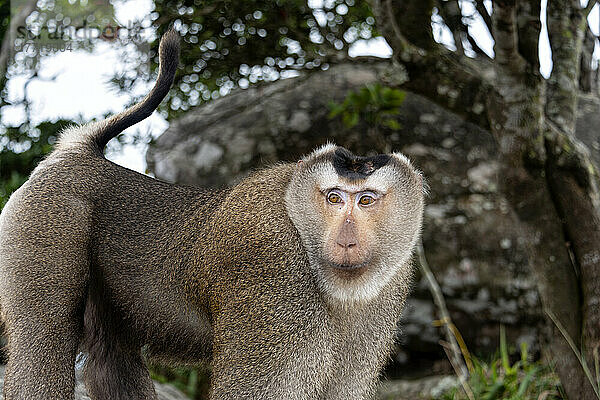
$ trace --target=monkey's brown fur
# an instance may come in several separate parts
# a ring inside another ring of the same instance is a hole
[[[400,154],[392,156],[379,179],[393,179],[379,212],[386,219],[363,224],[358,216],[368,221],[370,211],[357,211],[357,239],[361,245],[365,236],[377,241],[364,254],[375,254],[366,267],[327,267],[314,260],[322,253],[312,244],[321,222],[304,223],[302,213],[312,214],[312,203],[322,201],[307,182],[328,172],[334,160],[350,158],[353,164],[364,161],[348,153],[338,155],[334,146],[318,150],[299,164],[283,164],[257,172],[233,188],[217,191],[167,184],[120,167],[104,159],[101,150],[105,143],[126,127],[141,119],[164,97],[174,71],[172,59],[177,45],[173,32],[161,44],[161,77],[144,104],[104,122],[72,129],[61,137],[56,150],[38,166],[26,183],[14,194],[0,216],[0,302],[8,340],[9,361],[5,381],[5,399],[69,399],[73,397],[75,358],[79,351],[86,353],[85,382],[92,399],[157,399],[140,349],[145,346],[149,356],[172,362],[210,361],[212,365],[211,399],[365,399],[373,396],[378,375],[389,354],[411,277],[409,257],[420,230],[423,201],[421,177]],[[340,182],[356,185],[369,179],[340,177]],[[368,289],[354,288],[357,295],[345,295],[345,285],[363,285]],[[367,161],[367,173],[373,173],[372,161]],[[386,278],[379,288],[378,277]]]

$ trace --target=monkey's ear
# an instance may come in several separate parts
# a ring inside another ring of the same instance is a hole
[[[297,162],[297,166],[299,166],[305,162],[302,160],[298,160]]]

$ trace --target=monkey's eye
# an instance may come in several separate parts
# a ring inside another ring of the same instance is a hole
[[[369,195],[362,195],[359,200],[359,204],[363,206],[368,206],[373,204],[376,200],[373,196]]]
[[[328,202],[331,204],[339,204],[343,203],[343,200],[340,194],[336,193],[338,192],[333,192],[328,193],[327,198]]]

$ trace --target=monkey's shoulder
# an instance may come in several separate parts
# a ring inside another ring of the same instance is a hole
[[[272,167],[259,170],[253,173],[231,189],[224,200],[224,206],[233,211],[238,211],[239,216],[255,217],[260,213],[270,219],[275,215],[271,213],[284,210],[284,203],[285,193],[293,172],[293,164],[279,164]]]
[[[244,249],[252,248],[271,253],[273,256],[281,247],[281,243],[296,243],[300,241],[297,232],[287,214],[285,203],[285,193],[293,171],[293,164],[280,164],[268,169],[257,171],[242,181],[225,194],[217,208],[212,215],[210,223],[213,239],[234,252],[248,253]]]
[[[294,169],[295,164],[291,163],[279,163],[272,166],[268,166],[257,170],[241,181],[241,182],[233,188],[238,189],[245,190],[251,187],[257,189],[261,192],[267,193],[274,192],[284,192],[291,179]]]

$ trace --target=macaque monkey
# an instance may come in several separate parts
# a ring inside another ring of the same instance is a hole
[[[4,393],[6,400],[61,400],[73,398],[75,357],[82,351],[85,356],[84,378],[90,397],[96,400],[157,399],[145,362],[146,356],[169,363],[210,362],[212,369],[210,399],[369,399],[374,395],[379,374],[389,357],[412,275],[411,256],[421,230],[424,197],[422,176],[401,153],[361,157],[333,144],[324,145],[296,163],[281,164],[258,171],[231,188],[220,190],[171,185],[118,166],[104,158],[103,149],[109,140],[128,127],[149,116],[167,94],[177,67],[179,35],[169,30],[160,43],[160,72],[156,85],[141,103],[104,121],[66,129],[58,139],[55,150],[35,169],[26,183],[11,196],[0,217],[0,304],[9,344]]]

